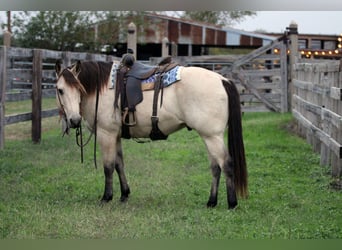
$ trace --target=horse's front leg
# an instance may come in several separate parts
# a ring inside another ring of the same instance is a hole
[[[102,198],[101,201],[107,202],[112,200],[113,196],[113,178],[114,164],[104,164],[105,183],[104,193]]]
[[[117,135],[115,134],[110,134],[104,131],[100,130],[98,130],[98,139],[101,149],[104,169],[105,181],[104,193],[102,198],[101,201],[107,202],[113,199],[113,173],[115,168],[115,164],[117,152],[117,143],[116,139]]]
[[[116,168],[118,174],[120,183],[121,191],[121,196],[120,200],[123,201],[127,200],[128,196],[130,192],[124,171],[124,167],[122,154],[121,141],[119,136],[109,136],[107,132],[106,134],[98,136],[102,151],[103,161],[104,166],[105,184],[104,192],[103,196],[101,200],[105,202],[112,200],[113,196],[113,173]]]
[[[117,141],[117,153],[115,163],[115,169],[117,172],[119,178],[121,193],[120,201],[124,202],[125,200],[126,202],[130,193],[130,189],[128,184],[124,170],[123,152],[122,149],[121,140],[120,136],[118,136]]]

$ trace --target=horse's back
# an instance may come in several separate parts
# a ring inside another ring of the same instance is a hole
[[[219,74],[213,71],[204,68],[198,67],[182,67],[181,72],[181,79],[186,82],[190,84],[192,83],[196,84],[196,80],[202,83],[196,87],[201,87],[212,86],[213,88],[213,85],[221,87],[222,83],[221,81],[225,78]],[[195,80],[195,82],[192,82],[192,80]]]

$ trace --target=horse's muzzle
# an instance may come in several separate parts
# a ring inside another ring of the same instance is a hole
[[[69,119],[70,128],[76,128],[80,127],[82,118],[80,117],[82,116],[77,115],[79,116],[71,116]]]

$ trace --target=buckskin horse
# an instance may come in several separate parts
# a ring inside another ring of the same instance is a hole
[[[56,87],[56,99],[66,126],[65,130],[80,127],[82,119],[86,121],[89,130],[97,134],[97,141],[100,146],[104,168],[105,182],[104,193],[101,201],[107,202],[113,199],[113,188],[112,183],[113,173],[116,169],[119,179],[121,192],[121,201],[126,201],[130,193],[130,189],[125,174],[121,140],[124,127],[129,133],[129,138],[147,138],[151,136],[152,127],[157,127],[159,132],[166,136],[183,128],[194,129],[203,140],[206,146],[212,174],[211,188],[207,207],[213,207],[217,206],[218,189],[221,173],[223,171],[226,183],[228,209],[233,209],[238,205],[237,196],[244,198],[248,195],[247,184],[247,172],[242,131],[241,111],[239,94],[234,83],[215,72],[199,67],[193,67],[177,66],[176,78],[174,82],[162,86],[162,91],[155,94],[156,90],[143,91],[143,83],[138,87],[140,99],[133,108],[135,116],[129,115],[135,124],[125,124],[123,116],[127,115],[115,102],[121,103],[124,98],[116,89],[120,87],[118,73],[120,68],[120,62],[79,61],[67,67],[62,69],[61,63],[57,60],[56,65],[57,80]],[[224,134],[228,127],[228,150],[224,140]],[[145,75],[143,68],[138,77],[132,73],[136,80]],[[156,78],[165,78],[164,74],[155,73]],[[153,125],[151,120],[157,117],[157,126]],[[158,108],[157,112],[151,115],[152,110]],[[158,105],[154,104],[156,96]]]

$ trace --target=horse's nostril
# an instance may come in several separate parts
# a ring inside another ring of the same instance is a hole
[[[69,119],[71,127],[74,128],[79,127],[81,120],[81,119],[77,117],[77,118],[74,117]]]

